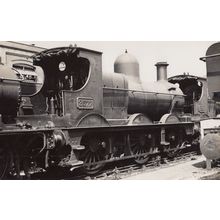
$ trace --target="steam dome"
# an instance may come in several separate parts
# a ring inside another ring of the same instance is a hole
[[[117,57],[114,64],[114,72],[118,73],[122,73],[126,74],[126,75],[137,79],[138,81],[139,79],[139,64],[137,60],[133,55],[128,53],[126,49],[125,53]]]

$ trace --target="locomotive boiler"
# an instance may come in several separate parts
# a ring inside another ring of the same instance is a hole
[[[155,121],[159,121],[163,115],[169,112],[181,110],[184,104],[184,98],[183,94],[178,85],[175,85],[167,81],[167,68],[168,64],[165,62],[161,62],[156,64],[157,70],[157,82],[145,83],[147,82],[141,82],[139,72],[139,64],[135,57],[131,55],[126,51],[126,52],[117,58],[114,65],[114,73],[110,74],[103,74],[104,92],[104,108],[108,111],[107,107],[109,100],[105,101],[105,99],[108,99],[110,94],[110,98],[115,99],[115,95],[117,90],[117,96],[124,93],[122,107],[126,107],[127,111],[124,117],[127,118],[127,114],[130,115],[137,113],[143,113],[147,119],[152,122]],[[117,117],[118,113],[114,116]],[[108,113],[112,115],[112,112]]]
[[[0,113],[2,117],[0,135],[0,159],[0,174],[1,178],[13,173],[19,177],[22,169],[29,178],[31,172],[37,168],[46,171],[51,168],[62,167],[73,169],[79,167],[89,174],[97,173],[107,163],[125,159],[133,159],[139,164],[144,164],[161,154],[170,154],[181,150],[187,146],[193,133],[193,123],[184,120],[184,102],[185,96],[177,84],[169,83],[167,79],[167,63],[163,62],[157,63],[157,82],[151,83],[141,82],[139,75],[139,63],[132,55],[127,52],[116,59],[114,66],[114,73],[102,73],[102,53],[88,49],[69,46],[71,47],[54,48],[44,51],[34,56],[32,63],[18,61],[13,63],[11,67],[0,68],[2,76],[8,72],[7,78],[1,78],[0,85],[1,93],[0,98],[1,104]],[[9,107],[10,111],[6,111],[2,102]]]

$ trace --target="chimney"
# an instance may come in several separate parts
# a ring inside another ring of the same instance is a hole
[[[159,62],[154,65],[157,67],[157,81],[162,80],[167,80],[167,66],[170,65],[166,63],[168,62]]]

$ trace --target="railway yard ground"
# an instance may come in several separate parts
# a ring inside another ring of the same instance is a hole
[[[166,167],[166,165],[156,168],[140,173],[134,173],[131,176],[123,178],[125,180],[215,180],[220,179],[220,167],[218,166],[214,167],[210,170],[206,170],[206,161],[204,157],[205,156],[198,155],[179,161],[173,163],[169,163]]]
[[[129,161],[122,161],[115,164],[109,164],[99,173],[95,175],[84,175],[81,171],[77,169],[72,172],[62,170],[49,173],[40,173],[36,175],[33,175],[31,179],[58,180],[216,180],[220,179],[220,164],[215,164],[211,170],[206,169],[206,161],[205,157],[196,153],[188,153],[183,155],[172,160],[167,160],[162,163],[154,163],[143,165],[138,165]]]

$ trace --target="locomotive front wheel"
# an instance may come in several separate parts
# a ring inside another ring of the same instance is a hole
[[[149,153],[150,153],[152,149],[151,142],[151,134],[142,134],[138,135],[132,136],[130,138],[130,150],[132,155],[137,155],[134,159],[134,161],[138,164],[142,165],[146,163],[150,160],[150,156]]]
[[[80,158],[84,163],[83,169],[86,174],[93,175],[97,173],[103,168],[105,164],[104,159],[105,161],[106,149],[107,141],[103,138],[101,138],[95,135],[91,135],[83,138],[82,143],[85,147],[85,150],[82,151]]]
[[[2,148],[0,148],[0,179],[5,179],[6,175],[7,177],[7,173],[9,166],[9,154]]]

